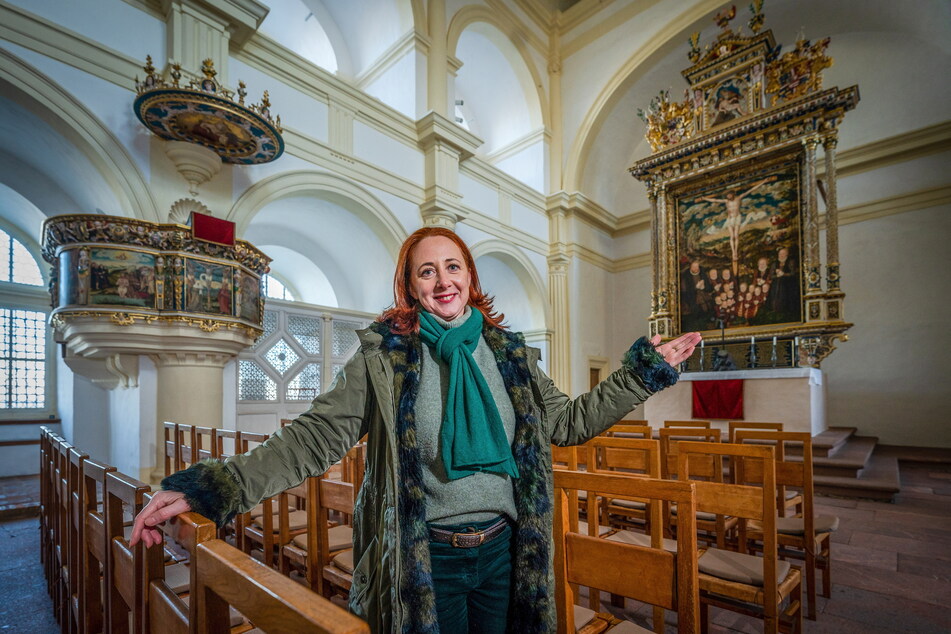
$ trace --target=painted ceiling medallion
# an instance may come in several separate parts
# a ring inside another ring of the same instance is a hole
[[[268,91],[264,92],[261,103],[245,105],[246,89],[244,82],[239,82],[237,93],[221,86],[215,78],[216,74],[212,60],[206,58],[202,65],[203,78],[191,79],[186,87],[181,85],[182,73],[180,64],[172,64],[169,71],[170,83],[157,73],[150,56],[144,69],[146,75],[143,81],[136,80],[137,97],[134,103],[134,110],[140,121],[156,135],[167,140],[194,143],[210,149],[220,156],[223,162],[234,164],[260,164],[276,160],[284,151],[280,117],[272,118]]]

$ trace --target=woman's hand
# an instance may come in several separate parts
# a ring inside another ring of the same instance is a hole
[[[181,513],[192,511],[183,493],[172,491],[160,491],[155,493],[150,501],[135,518],[130,542],[130,546],[137,544],[140,540],[148,547],[162,543],[162,531],[154,527]]]
[[[701,342],[702,338],[700,334],[696,332],[692,332],[683,335],[659,346],[661,339],[661,335],[656,335],[649,341],[663,357],[668,364],[675,367],[690,357],[697,345]]]

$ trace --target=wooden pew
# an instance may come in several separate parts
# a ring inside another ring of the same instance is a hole
[[[197,631],[210,634],[226,634],[229,630],[228,605],[237,605],[257,628],[265,632],[323,632],[335,634],[369,633],[367,624],[304,587],[251,559],[221,540],[212,540],[198,544],[195,561],[196,575]]]
[[[139,633],[143,631],[147,612],[144,567],[145,569],[144,543],[140,543],[132,548],[127,541],[126,518],[138,515],[145,503],[144,496],[151,490],[148,485],[113,470],[105,475],[105,531],[107,543],[107,555],[105,572],[106,616],[106,631],[114,634]]]
[[[106,536],[106,525],[103,505],[106,475],[115,472],[116,468],[87,458],[83,463],[83,486],[82,505],[84,544],[82,555],[82,580],[80,584],[79,597],[83,619],[80,632],[99,632],[104,630],[106,601],[102,589],[102,581],[104,572],[108,567],[109,546]]]

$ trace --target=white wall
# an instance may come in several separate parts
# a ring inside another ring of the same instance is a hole
[[[883,444],[951,447],[951,434],[947,414],[951,396],[951,375],[946,358],[951,346],[948,317],[951,312],[951,279],[948,275],[948,242],[951,237],[951,206],[947,206],[890,216],[840,227],[840,244],[846,319],[856,324],[849,332],[849,341],[838,345],[838,349],[821,365],[827,376],[829,426],[857,426],[861,435],[878,436]]]

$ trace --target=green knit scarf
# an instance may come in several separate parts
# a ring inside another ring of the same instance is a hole
[[[518,478],[518,472],[499,412],[483,375],[472,355],[482,337],[483,315],[478,309],[472,309],[470,316],[461,326],[446,329],[429,312],[419,312],[420,337],[449,367],[450,373],[440,437],[443,461],[449,480],[456,480],[480,471],[507,474],[513,478]]]

